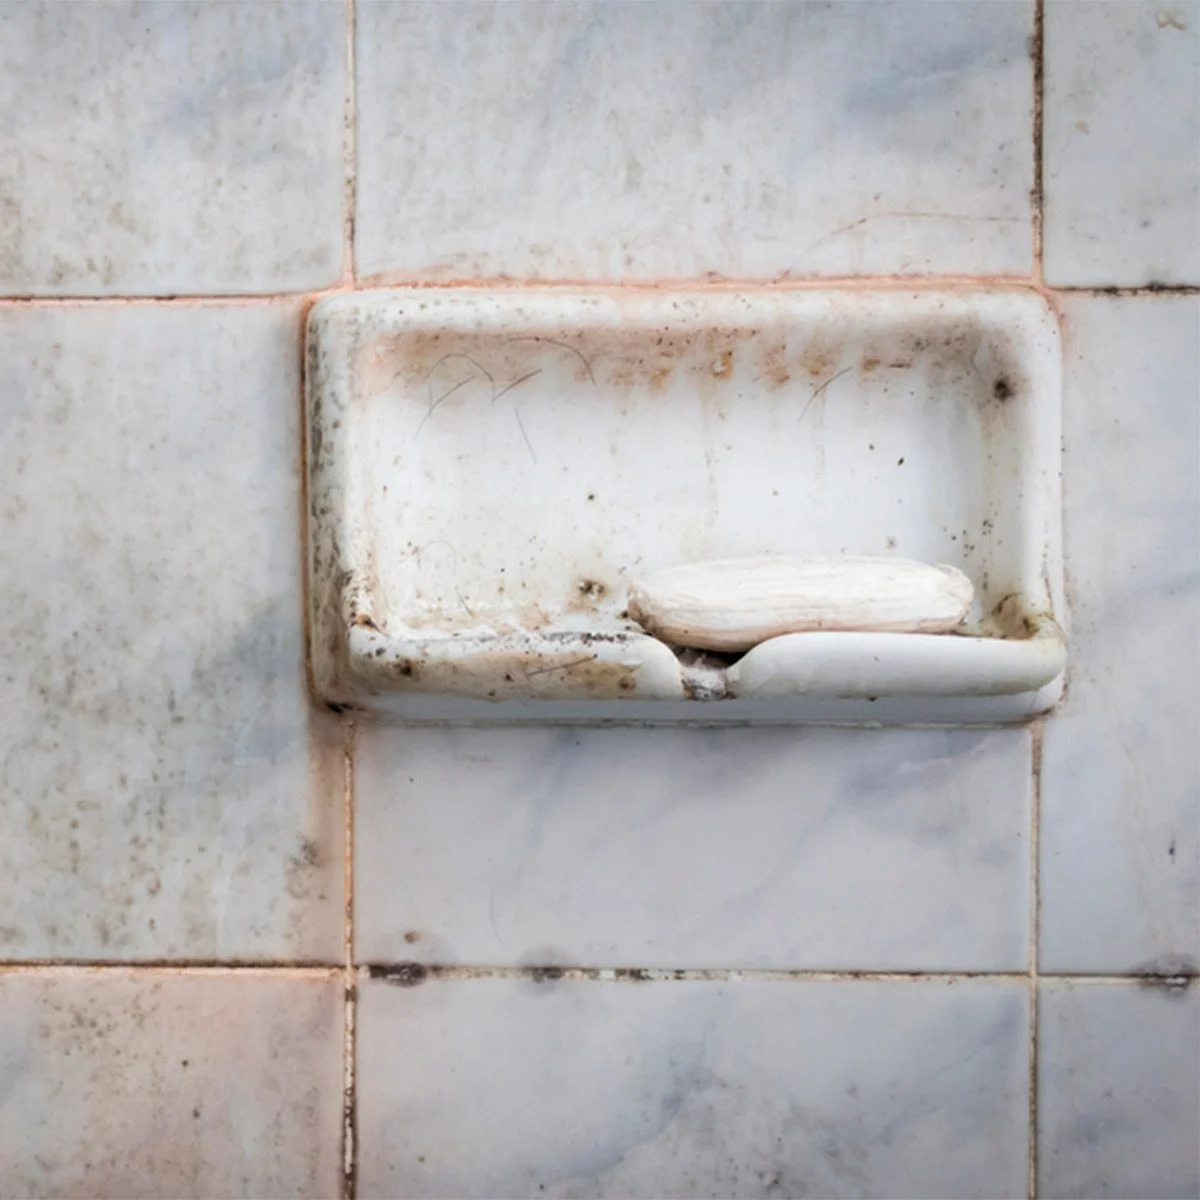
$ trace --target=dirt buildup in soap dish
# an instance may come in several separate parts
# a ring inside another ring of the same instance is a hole
[[[671,646],[680,664],[682,682],[689,699],[701,701],[723,700],[729,696],[727,670],[741,655],[712,653],[685,647]]]

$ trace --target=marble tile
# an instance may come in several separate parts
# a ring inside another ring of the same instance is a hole
[[[342,991],[339,978],[62,970],[0,975],[0,1193],[7,1197],[317,1197],[337,1194],[340,1170]]]
[[[1053,285],[1200,284],[1200,86],[1200,3],[1190,0],[1126,0],[1122,3],[1053,1],[1045,7],[1044,181],[1045,185],[1045,274]]]
[[[1200,683],[1200,484],[1197,477],[1197,445],[1200,438],[1200,298],[1072,298],[1066,300],[1065,545],[1071,622],[1068,696],[1046,725],[1041,813],[1041,966],[1046,971],[1194,970],[1200,961]]]
[[[530,278],[648,279],[716,274],[744,278],[875,273],[1028,273],[1031,265],[1032,95],[1032,4],[681,4],[663,0],[637,4],[363,4],[357,15],[358,172],[357,257],[361,273],[433,279],[507,275]]]
[[[1027,1164],[1027,988],[1006,984],[701,982],[621,983],[564,980],[540,983],[513,979],[433,980],[406,989],[375,980],[360,988],[359,1185],[362,1195],[398,1197],[751,1197],[758,1196],[963,1197],[1023,1195]]]
[[[0,577],[0,957],[340,959],[342,887],[340,730],[332,714],[311,709],[304,678],[300,531],[299,310],[295,305],[207,306],[10,306],[0,313],[0,422],[6,459],[0,482],[4,545]]]
[[[1027,960],[1030,766],[1027,731],[867,731],[812,729],[525,729],[413,730],[361,727],[356,760],[357,955],[360,961],[821,968],[868,969],[1021,969]]]
[[[0,162],[0,294],[170,294],[302,290],[330,284],[341,274],[345,15],[339,3],[237,4],[60,4],[28,1],[0,6],[0,120],[7,134]]]
[[[1039,1000],[1039,1195],[1047,1200],[1063,1197],[1171,1200],[1200,1197],[1200,988],[1194,983],[1186,989],[1130,983],[1043,983]]]

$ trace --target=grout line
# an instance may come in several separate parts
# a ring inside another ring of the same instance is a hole
[[[1044,720],[1038,720],[1031,729],[1032,741],[1030,827],[1029,998],[1028,1099],[1028,1200],[1036,1200],[1038,1160],[1038,1056],[1039,1050],[1038,1009],[1040,910],[1040,834]]]
[[[344,940],[343,969],[352,975],[354,968],[354,756],[357,729],[352,715],[348,714],[343,717],[344,738],[343,743],[344,848]]]
[[[338,974],[349,978],[353,987],[363,971],[373,978],[418,982],[426,979],[527,978],[544,982],[558,979],[624,982],[670,981],[775,980],[937,982],[976,980],[1000,982],[1029,982],[1031,972],[994,970],[960,971],[812,969],[806,968],[681,968],[605,967],[555,964],[515,965],[426,964],[417,962],[361,963],[163,960],[102,960],[64,959],[0,960],[0,973],[43,973],[66,972],[270,976],[325,979]],[[1037,981],[1085,984],[1185,987],[1200,979],[1200,970],[1170,973],[1037,972]]]
[[[63,295],[55,296],[18,295],[0,296],[0,309],[102,308],[123,306],[158,307],[258,307],[290,303],[310,305],[325,297],[375,289],[537,291],[587,291],[593,293],[633,293],[675,290],[693,293],[717,293],[733,291],[777,292],[870,290],[922,293],[940,291],[992,292],[997,291],[1032,291],[1050,297],[1060,294],[1125,297],[1152,296],[1190,296],[1200,294],[1200,284],[1080,285],[1048,286],[1031,276],[924,276],[904,277],[863,275],[780,280],[758,279],[611,281],[590,279],[520,280],[501,278],[442,280],[381,277],[343,281],[327,287],[298,291],[172,295],[136,294],[116,296]]]
[[[1030,971],[919,971],[728,968],[603,967],[556,964],[511,966],[503,965],[430,964],[411,962],[358,964],[357,974],[401,986],[416,986],[429,980],[527,979],[538,984],[562,980],[622,983],[671,982],[743,982],[803,981],[818,982],[939,982],[949,984],[966,981],[978,981],[1030,985]],[[1196,975],[1165,976],[1038,973],[1037,980],[1175,988],[1187,985]]]
[[[355,245],[357,190],[356,30],[356,15],[355,0],[344,0],[345,22],[345,60],[346,88],[343,110],[343,283],[352,286],[356,278],[356,256]]]
[[[654,292],[666,290],[717,292],[754,290],[795,291],[854,288],[901,291],[954,288],[989,290],[1000,288],[1030,289],[1040,287],[1033,275],[916,274],[912,275],[875,274],[751,277],[724,276],[711,273],[700,277],[692,276],[650,278],[599,278],[594,277],[518,278],[506,275],[494,276],[438,278],[418,277],[382,273],[358,278],[355,286],[362,288],[464,289],[481,288],[500,290],[576,290],[627,292]]]
[[[101,308],[127,306],[153,307],[261,307],[283,303],[297,303],[314,302],[322,297],[348,291],[340,282],[327,287],[302,290],[252,293],[164,294],[134,294],[107,296],[72,294],[52,296],[28,295],[0,295],[0,308]]]
[[[301,649],[302,667],[308,696],[317,695],[310,649],[312,642],[312,624],[311,585],[309,565],[310,532],[308,459],[309,455],[308,384],[309,373],[307,336],[308,310],[306,306],[300,316],[297,329],[299,362],[298,417],[299,442],[297,468],[299,512],[299,532],[298,561],[302,565],[300,582],[301,626],[303,641]],[[313,716],[310,707],[310,720],[317,719]]]
[[[356,728],[352,718],[344,718],[343,768],[344,798],[344,960],[342,970],[344,997],[342,1153],[341,1200],[354,1200],[356,1192],[357,1157],[357,1119],[356,1086],[357,1046],[356,1036],[357,984],[354,963],[354,756]]]
[[[1077,972],[1048,972],[1039,970],[1036,977],[1037,983],[1069,983],[1073,985],[1128,985],[1146,988],[1162,988],[1172,991],[1189,988],[1200,979],[1200,973],[1194,970],[1172,974],[1158,973],[1117,974]]]
[[[374,289],[544,291],[574,291],[634,293],[676,290],[693,292],[846,290],[851,289],[902,291],[1037,289],[1039,285],[1032,276],[940,275],[932,274],[915,276],[875,275],[819,276],[799,278],[677,277],[635,280],[586,278],[518,279],[509,276],[442,279],[394,275],[346,278],[328,286],[301,290],[248,293],[168,294],[138,293],[106,296],[83,294],[41,295],[0,295],[0,306],[28,307],[146,305],[251,306],[290,301],[312,301],[350,291]]]
[[[356,1076],[357,1034],[357,985],[352,983],[345,989],[345,1021],[342,1132],[342,1171],[340,1195],[342,1200],[355,1200],[357,1193],[357,1157],[358,1153],[357,1130]]]
[[[1034,0],[1031,54],[1033,66],[1033,177],[1031,195],[1031,224],[1034,279],[1040,287],[1044,284],[1044,221],[1045,205],[1044,182],[1044,107],[1045,81],[1044,0]]]
[[[300,962],[151,960],[58,959],[0,961],[0,974],[162,974],[320,979],[349,976],[355,991],[362,974],[396,983],[418,983],[428,979],[527,978],[539,983],[562,979],[613,982],[737,981],[932,982],[991,981],[1001,983],[1029,983],[1029,971],[953,971],[837,970],[773,968],[669,968],[566,966],[558,964],[512,966],[504,965],[422,964],[417,962],[359,963]],[[1122,985],[1174,989],[1189,987],[1200,980],[1200,971],[1119,974],[1038,971],[1037,981],[1087,985]]]
[[[804,969],[726,968],[594,967],[558,964],[507,966],[475,966],[460,964],[422,964],[415,961],[391,964],[360,964],[359,971],[369,978],[405,987],[415,986],[430,980],[527,979],[535,983],[552,983],[560,981],[590,981],[620,983],[674,982],[766,982],[804,981],[827,982],[934,982],[951,983],[975,979],[1014,983],[1025,983],[1028,975],[1018,972],[854,971]]]
[[[1073,286],[1069,285],[1044,289],[1051,292],[1073,295],[1123,297],[1158,296],[1191,296],[1200,294],[1200,285],[1170,285],[1154,283],[1141,285],[1117,286]]]
[[[103,973],[127,975],[131,973],[194,975],[209,975],[290,977],[314,979],[327,979],[344,971],[343,964],[310,962],[205,962],[182,960],[113,961],[81,959],[45,959],[41,960],[0,960],[0,974],[28,974],[64,972]]]

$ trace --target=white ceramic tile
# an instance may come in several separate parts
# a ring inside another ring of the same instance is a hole
[[[966,1197],[1023,1195],[1027,1158],[1027,991],[1017,984],[678,982],[656,983],[435,979],[407,989],[373,981],[360,989],[359,1184],[362,1195],[398,1197],[748,1197],[755,1196]]]
[[[82,971],[0,975],[0,1192],[5,1198],[32,1197],[326,1197],[337,1193],[340,1169],[342,992],[339,979]]]
[[[680,4],[662,0],[638,4],[363,4],[357,15],[358,177],[358,265],[362,272],[426,277],[651,278],[720,274],[740,277],[891,272],[1027,273],[1031,260],[1029,192],[1032,180],[1031,4]]]
[[[1053,0],[1046,6],[1044,141],[1045,215],[1045,270],[1048,281],[1057,285],[1200,284],[1200,4],[1193,0],[1137,0],[1086,2]]]
[[[1041,813],[1041,963],[1046,970],[1098,971],[1195,969],[1200,959],[1200,511],[1197,444],[1200,437],[1200,298],[1075,298],[1065,304],[1067,347],[1065,434],[1065,543],[1071,619],[1068,698],[1046,725]]]
[[[1039,1196],[1049,1200],[1063,1196],[1091,1200],[1118,1196],[1134,1200],[1195,1200],[1200,1194],[1200,990],[1194,982],[1187,989],[1133,983],[1042,984],[1039,1002],[1038,1123]]]
[[[303,672],[299,459],[299,313],[295,305],[180,306],[7,307],[0,316],[0,419],[5,457],[0,486],[4,543],[0,579],[0,957],[75,956],[90,958],[338,957],[341,937],[341,789],[336,717],[310,707]]]
[[[38,294],[204,293],[306,289],[331,283],[341,271],[344,71],[344,11],[338,3],[238,4],[63,4],[26,1],[0,6],[0,121],[6,133],[0,161],[0,292]]]
[[[1030,752],[1028,732],[636,729],[582,730],[363,728],[359,731],[356,767],[357,953],[360,961],[682,966],[770,966],[863,969],[1015,969],[1027,960]]]

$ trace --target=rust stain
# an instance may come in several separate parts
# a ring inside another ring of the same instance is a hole
[[[835,346],[824,340],[817,339],[809,343],[800,356],[800,364],[809,375],[815,378],[822,378],[832,373],[840,357],[840,347]]]
[[[760,382],[766,384],[768,391],[777,391],[791,381],[791,370],[786,343],[781,340],[759,343],[757,367]]]

